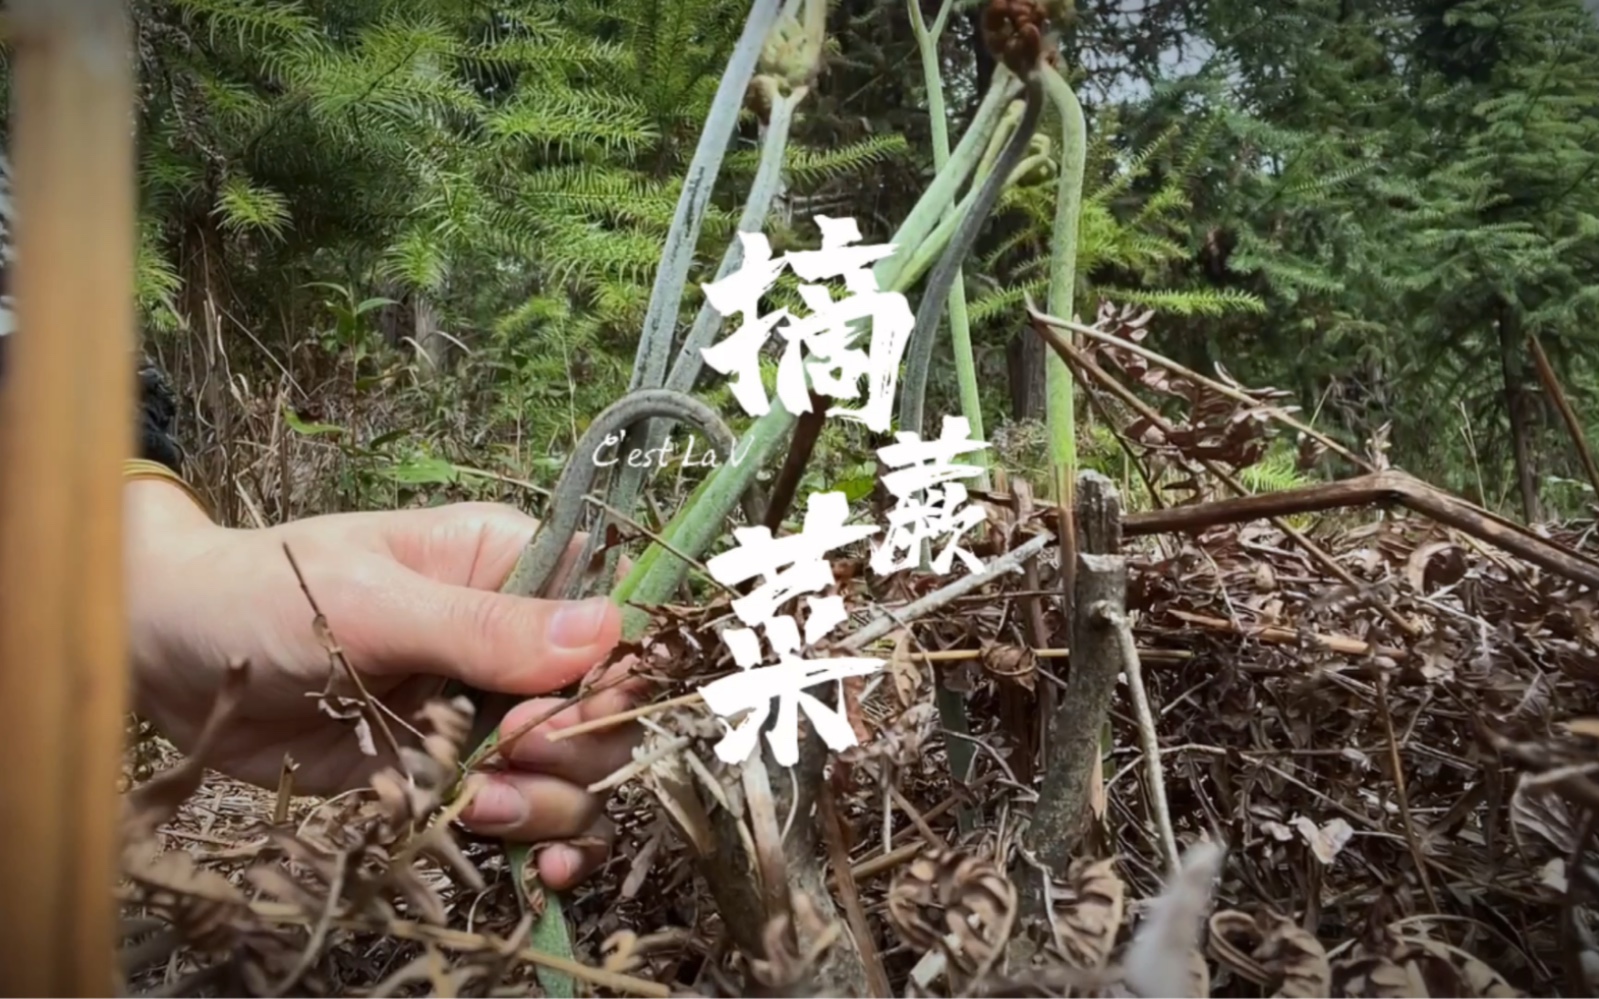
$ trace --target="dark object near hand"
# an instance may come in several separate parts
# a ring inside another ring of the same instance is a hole
[[[163,371],[149,360],[145,358],[138,368],[139,406],[141,421],[138,446],[139,456],[162,464],[176,472],[181,472],[182,450],[176,439],[177,397]]]
[[[139,457],[155,461],[180,473],[183,453],[176,439],[177,397],[164,373],[149,359],[143,358],[138,367],[138,400],[140,424],[137,452]],[[0,335],[0,385],[7,376],[7,357],[14,335]]]
[[[158,462],[176,472],[181,472],[182,451],[176,440],[177,397],[164,373],[146,356],[141,358],[137,369],[140,425],[137,453],[139,457]],[[12,339],[21,332],[16,330],[16,317],[10,293],[9,266],[13,259],[12,233],[14,226],[14,205],[11,195],[11,170],[8,156],[0,150],[0,385],[6,376],[6,358]]]

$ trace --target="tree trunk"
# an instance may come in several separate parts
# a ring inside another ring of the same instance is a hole
[[[1006,352],[1012,419],[1018,421],[1033,419],[1044,420],[1046,408],[1046,344],[1032,330],[1024,328],[1013,335]]]
[[[180,234],[178,271],[182,282],[177,301],[190,345],[198,343],[199,349],[188,348],[178,360],[188,370],[172,374],[198,387],[212,427],[209,442],[197,435],[193,454],[198,478],[215,484],[208,496],[219,522],[230,526],[238,523],[238,495],[232,487],[237,472],[232,458],[237,452],[235,410],[228,389],[231,376],[222,346],[223,333],[219,320],[221,305],[215,300],[224,286],[221,257],[224,237],[214,217],[207,213],[196,213],[186,219]]]
[[[763,792],[771,795],[765,810],[782,857],[770,858],[780,870],[763,865],[763,857],[749,853],[750,844],[760,851],[755,825],[762,820],[750,806],[750,792],[741,781],[746,775],[737,768],[720,767],[726,799],[739,803],[740,815],[732,814],[701,786],[698,791],[704,811],[710,815],[716,843],[710,855],[699,857],[699,866],[732,941],[745,955],[770,960],[778,955],[766,954],[767,931],[773,908],[786,911],[792,892],[807,895],[825,925],[839,918],[819,846],[821,839],[817,805],[829,752],[813,725],[801,728],[800,755],[793,769],[777,763],[764,733],[755,752],[765,776]],[[752,974],[744,983],[746,995],[867,996],[867,973],[861,950],[852,933],[844,932],[807,970],[809,981],[763,984]],[[789,816],[799,816],[785,835],[775,825]],[[830,691],[818,690],[815,695],[828,706],[834,699]],[[798,941],[802,952],[816,942],[812,938]],[[848,870],[834,872],[836,877],[850,877]],[[765,876],[787,881],[773,885]],[[775,712],[766,729],[775,724]]]
[[[1528,524],[1542,519],[1533,451],[1533,436],[1535,427],[1534,398],[1527,388],[1527,372],[1524,358],[1520,354],[1521,333],[1518,318],[1510,304],[1501,300],[1498,306],[1498,329],[1504,398],[1507,412],[1515,471],[1523,515]]]
[[[448,341],[440,333],[439,317],[430,300],[419,292],[413,298],[413,345],[418,354],[421,378],[430,379],[442,373],[447,359]]]
[[[375,295],[392,300],[395,304],[385,305],[375,310],[374,320],[385,345],[397,350],[403,347],[405,338],[411,334],[414,323],[414,311],[409,302],[407,292],[397,281],[380,281],[374,290]]]

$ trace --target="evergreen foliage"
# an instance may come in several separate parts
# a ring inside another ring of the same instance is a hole
[[[1418,474],[1496,505],[1513,495],[1515,475],[1529,464],[1571,475],[1570,447],[1546,417],[1520,337],[1535,331],[1555,358],[1570,391],[1592,398],[1593,302],[1599,279],[1594,206],[1599,201],[1598,28],[1578,0],[1543,0],[1508,6],[1468,0],[1393,0],[1364,4],[1321,2],[1287,5],[1242,0],[1210,0],[1198,21],[1218,54],[1203,72],[1159,86],[1144,127],[1204,114],[1219,122],[1216,143],[1204,157],[1189,237],[1196,261],[1220,287],[1253,290],[1267,303],[1266,322],[1243,315],[1183,324],[1162,347],[1196,364],[1221,360],[1247,381],[1283,382],[1300,391],[1303,403],[1362,439],[1391,424],[1394,459]],[[1522,461],[1517,461],[1509,413],[1520,407]]]
[[[338,363],[320,348],[355,345],[315,334],[333,318],[311,284],[331,281],[361,298],[392,297],[396,306],[360,310],[353,327],[367,342],[344,358],[396,364],[373,339],[385,327],[392,347],[428,330],[412,328],[418,306],[473,357],[431,388],[433,399],[473,406],[484,429],[502,425],[539,453],[581,429],[571,416],[596,412],[626,387],[626,369],[686,164],[744,13],[740,0],[531,0],[490,4],[463,0],[145,0],[135,10],[141,61],[140,182],[146,233],[140,287],[151,327],[169,332],[201,330],[207,294],[297,376]],[[896,136],[791,149],[789,183],[796,192],[878,166],[905,147]],[[738,202],[754,168],[755,120],[749,114],[704,228],[701,257],[713,261],[732,236]]]
[[[286,401],[316,446],[335,436],[305,429],[338,423],[345,459],[474,462],[541,479],[586,420],[621,392],[685,168],[746,6],[731,0],[137,0],[141,230],[137,287],[147,326],[183,381],[211,385],[221,364],[245,394]],[[1080,0],[1062,49],[1089,114],[1088,172],[1078,248],[1079,315],[1106,299],[1158,309],[1152,346],[1204,370],[1219,361],[1244,382],[1290,387],[1308,412],[1356,445],[1387,427],[1396,464],[1496,507],[1522,508],[1525,494],[1559,512],[1587,499],[1568,442],[1529,363],[1525,337],[1539,338],[1592,434],[1599,410],[1599,28],[1580,0],[1305,0],[1183,0],[1119,21],[1113,4]],[[854,0],[831,4],[826,68],[794,124],[781,195],[765,227],[776,251],[815,245],[815,214],[856,217],[868,242],[887,239],[932,176],[925,93],[903,5]],[[1006,195],[964,270],[988,426],[1009,413],[1001,383],[1025,296],[1043,302],[1062,133],[1048,115],[1022,178]],[[757,159],[759,120],[747,111],[706,220],[692,281],[705,281],[728,241]],[[991,73],[963,7],[939,42],[951,128],[959,135]],[[860,479],[868,441],[829,426],[818,468],[826,481]],[[202,458],[227,452],[223,396],[213,391],[197,414],[210,439],[185,441]],[[308,506],[366,502],[349,479]],[[1157,54],[1176,43],[1206,64],[1173,68]],[[951,379],[934,377],[934,410],[956,410]],[[798,306],[792,277],[783,278],[771,304]],[[702,301],[693,287],[683,303],[684,325]]]

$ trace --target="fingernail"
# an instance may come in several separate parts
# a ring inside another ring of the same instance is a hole
[[[571,847],[563,845],[555,845],[545,851],[548,867],[544,873],[552,881],[565,885],[573,879],[581,864],[582,858],[579,852]],[[541,867],[545,866],[545,861],[541,859]]]
[[[611,603],[607,597],[597,597],[582,601],[564,604],[556,612],[551,622],[549,639],[556,646],[570,649],[581,648],[595,643],[599,637],[601,628],[606,619]]]
[[[467,821],[469,825],[480,827],[506,827],[517,826],[525,822],[528,814],[528,806],[525,798],[514,788],[503,782],[490,780],[478,791],[468,809]]]

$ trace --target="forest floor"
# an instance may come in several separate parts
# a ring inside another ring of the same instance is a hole
[[[1594,704],[1599,618],[1592,595],[1413,517],[1389,517],[1341,534],[1330,554],[1423,633],[1409,640],[1372,608],[1375,600],[1324,577],[1272,527],[1227,528],[1136,556],[1129,603],[1141,610],[1136,632],[1165,768],[1165,795],[1178,839],[1223,838],[1229,850],[1206,953],[1212,995],[1265,994],[1294,964],[1263,904],[1313,935],[1291,939],[1299,960],[1322,964],[1332,995],[1406,994],[1405,977],[1382,984],[1377,965],[1415,965],[1437,995],[1509,995],[1497,981],[1534,995],[1589,993],[1580,975],[1592,872],[1570,867],[1592,824],[1589,778],[1599,761],[1599,705]],[[725,995],[712,969],[727,959],[716,910],[654,800],[635,782],[622,787],[611,808],[622,832],[613,860],[569,903],[577,953],[593,955],[617,932],[638,935],[625,973],[678,989]],[[954,829],[954,792],[929,712],[899,709],[870,742],[923,738],[925,752],[894,774],[900,803],[888,817],[873,767],[857,770],[845,813],[854,835],[851,863],[884,963],[899,989],[921,955],[901,941],[884,913],[886,892],[929,837],[981,856],[1025,792],[993,735],[979,761],[980,832],[964,838]],[[134,984],[155,992],[240,951],[239,939],[275,930],[287,955],[307,946],[302,903],[315,913],[317,890],[300,899],[246,871],[278,862],[266,845],[277,794],[211,774],[158,833],[161,845],[228,879],[244,898],[276,895],[285,911],[234,915],[224,954],[187,946],[142,971]],[[467,850],[486,875],[480,891],[458,885],[432,865],[426,876],[463,939],[429,942],[382,932],[331,932],[301,988],[329,994],[449,994],[447,942],[458,958],[513,930],[518,918],[503,866],[489,848]],[[1104,756],[1104,805],[1083,856],[1115,856],[1129,926],[1141,900],[1159,894],[1164,863],[1149,800],[1134,712],[1123,691],[1112,710],[1114,745]],[[1007,600],[991,593],[970,612],[928,629],[965,648],[993,638]],[[1029,674],[999,677],[975,659],[963,660],[976,718],[1004,683],[1037,687],[1056,660],[1036,656]],[[325,801],[294,798],[285,824],[315,842],[332,816]],[[930,698],[924,668],[902,661],[893,680],[913,706]],[[1549,531],[1552,540],[1599,554],[1590,528]],[[142,764],[173,765],[171,748],[153,739],[140,750]],[[501,989],[532,974],[525,964],[506,969]],[[1462,976],[1449,986],[1433,961]]]
[[[1144,532],[1128,517],[1126,600],[1143,680],[1117,685],[1077,863],[1052,885],[1048,922],[1018,912],[1017,828],[1040,794],[1039,703],[1068,689],[1057,555],[919,618],[913,645],[899,640],[878,682],[850,687],[844,710],[863,744],[838,761],[826,783],[850,866],[827,864],[842,933],[870,935],[862,950],[896,995],[1118,994],[1129,948],[1174,867],[1162,813],[1179,850],[1207,840],[1225,847],[1225,861],[1180,956],[1193,970],[1191,995],[1403,996],[1589,995],[1599,990],[1595,868],[1585,854],[1599,810],[1599,532],[1592,523],[1521,529],[1500,520],[1444,522],[1390,507]],[[601,994],[798,994],[815,955],[776,953],[757,963],[730,942],[752,930],[720,915],[689,842],[712,825],[690,807],[718,728],[682,696],[718,669],[712,625],[728,613],[724,598],[700,609],[664,608],[639,653],[673,705],[646,718],[653,758],[620,784],[609,807],[620,833],[610,863],[565,901],[575,963],[550,958],[530,937],[498,848],[452,832],[449,798],[460,720],[440,706],[429,719],[439,738],[413,760],[414,788],[391,781],[328,801],[290,798],[223,779],[148,736],[132,751],[126,899],[129,988],[141,994],[528,995],[561,990],[564,975]],[[835,574],[854,611],[901,607],[943,584],[914,574],[872,591],[840,560]],[[989,499],[980,555],[1003,555],[1043,528],[1054,511],[1027,513]],[[972,736],[943,735],[935,706],[935,683],[964,695]],[[1190,383],[1191,428],[1237,426],[1237,407],[1205,407]],[[972,967],[1024,935],[1041,942],[1031,963]],[[1217,435],[1166,427],[1164,441],[1199,462]],[[966,783],[952,779],[949,751],[960,744],[975,750],[975,769]],[[1154,781],[1143,749],[1153,738],[1164,776]],[[1122,369],[1148,388],[1154,376],[1121,355]]]

